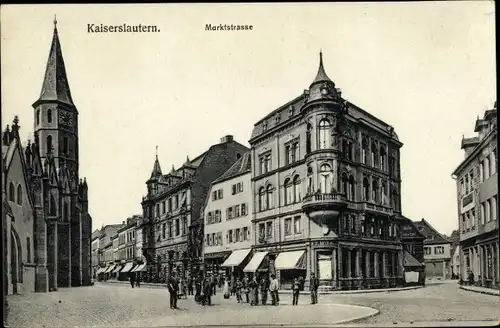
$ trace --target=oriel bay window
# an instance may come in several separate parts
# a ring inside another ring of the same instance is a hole
[[[331,141],[330,140],[331,137],[330,132],[330,122],[326,119],[322,119],[319,123],[319,149],[325,149],[330,148]]]
[[[320,168],[320,190],[322,194],[330,193],[332,190],[332,186],[333,186],[332,182],[333,178],[333,173],[330,165],[326,164],[322,164]]]

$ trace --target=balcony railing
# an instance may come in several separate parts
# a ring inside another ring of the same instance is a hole
[[[366,202],[364,202],[364,209],[367,210],[375,211],[390,215],[393,214],[393,210],[391,208],[387,208],[387,207],[375,204]]]
[[[345,197],[343,194],[335,193],[317,193],[315,194],[309,194],[304,197],[303,202],[303,203],[318,202],[341,202],[345,201]]]

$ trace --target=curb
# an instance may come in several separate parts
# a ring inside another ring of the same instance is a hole
[[[500,296],[500,293],[495,293],[492,291],[476,290],[478,289],[469,288],[466,286],[459,286],[460,289],[477,293],[494,296]]]
[[[318,290],[318,295],[325,295],[348,294],[358,294],[375,293],[379,293],[388,292],[386,293],[418,289],[426,286],[410,286],[408,287],[395,288],[385,289],[377,289],[355,290],[333,291],[325,291],[319,292]],[[167,288],[167,285],[163,284],[151,284],[143,283],[139,288]],[[99,284],[116,284],[127,285],[130,283],[126,281],[106,281],[104,282],[99,282]],[[287,290],[280,290],[279,293],[283,295],[291,295],[293,291]],[[300,294],[303,295],[308,295],[311,293],[307,291],[301,291]]]

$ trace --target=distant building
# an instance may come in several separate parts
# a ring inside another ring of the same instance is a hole
[[[423,234],[426,238],[424,241],[424,258],[426,277],[428,279],[451,279],[451,242],[443,236],[431,226],[429,222],[422,218],[421,221],[417,221],[413,222],[421,234]]]
[[[452,174],[457,183],[457,193],[461,259],[460,263],[461,275],[464,280],[468,280],[470,272],[474,275],[474,280],[486,287],[500,286],[500,262],[498,209],[497,140],[497,106],[496,101],[493,109],[485,111],[483,118],[477,118],[474,131],[478,136],[462,139],[462,149],[464,149],[464,159]]]
[[[245,153],[249,151],[247,147],[233,140],[233,136],[224,136],[220,143],[212,146],[205,152],[192,160],[188,159],[177,171],[173,166],[169,174],[163,174],[157,156],[155,161],[151,175],[147,182],[148,193],[142,200],[144,222],[143,229],[143,253],[146,258],[148,274],[144,277],[148,280],[165,280],[174,272],[183,278],[200,270],[202,265],[202,250],[204,231],[202,211],[211,183],[225,172]]]
[[[452,277],[459,280],[461,272],[460,267],[460,246],[459,244],[455,244],[452,248],[451,253],[452,254],[451,261]],[[463,280],[464,278],[465,277],[461,277]]]
[[[250,140],[252,161],[252,186],[254,203],[253,226],[256,253],[262,261],[254,269],[276,273],[282,285],[287,286],[298,276],[305,276],[307,283],[312,272],[317,275],[323,288],[350,289],[393,287],[402,282],[403,276],[402,267],[403,257],[398,228],[401,212],[400,142],[393,128],[388,124],[343,98],[340,91],[324,70],[322,54],[320,54],[319,69],[308,90],[270,113],[255,124]]]
[[[127,218],[127,220],[122,223],[123,227],[119,229],[116,233],[118,237],[118,250],[114,249],[114,253],[118,252],[117,253],[120,264],[113,272],[118,274],[118,278],[121,280],[126,280],[129,276],[130,271],[138,264],[137,260],[136,247],[135,243],[136,241],[136,232],[137,222],[142,216],[132,216],[134,217]]]
[[[252,224],[251,220],[253,211],[251,181],[251,158],[248,151],[238,160],[219,178],[214,181],[209,191],[204,209],[204,240],[203,255],[206,272],[219,272],[223,269],[228,277],[230,272],[236,268],[241,276],[242,263],[249,256],[253,242]]]
[[[98,270],[100,269],[99,262],[99,246],[100,234],[100,230],[95,230],[92,234],[91,250],[92,254],[91,259],[92,270],[92,274],[93,278],[95,278]]]
[[[403,253],[404,259],[403,264],[405,285],[424,285],[425,283],[424,245],[424,241],[426,238],[419,230],[411,220],[405,217],[400,226],[401,234],[401,240],[403,248]]]

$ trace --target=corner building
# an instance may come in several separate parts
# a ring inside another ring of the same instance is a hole
[[[464,149],[464,159],[452,174],[457,182],[457,206],[459,222],[460,246],[460,274],[462,279],[468,281],[470,272],[474,274],[474,282],[485,287],[500,287],[500,260],[498,210],[497,135],[497,107],[495,102],[493,109],[485,111],[483,119],[477,118],[474,131],[478,134],[474,137],[462,139],[462,149]]]
[[[287,288],[294,278],[300,275],[305,276],[307,285],[312,272],[316,273],[324,289],[357,289],[395,286],[402,282],[403,255],[398,226],[401,216],[400,185],[400,150],[402,144],[391,126],[342,98],[341,93],[325,72],[321,52],[318,74],[308,89],[301,95],[277,109],[255,124],[250,141],[251,146],[254,205],[253,227],[256,252],[261,252],[262,264],[256,264],[254,270],[262,270],[261,265],[267,265],[270,272],[275,272],[283,288]]]

